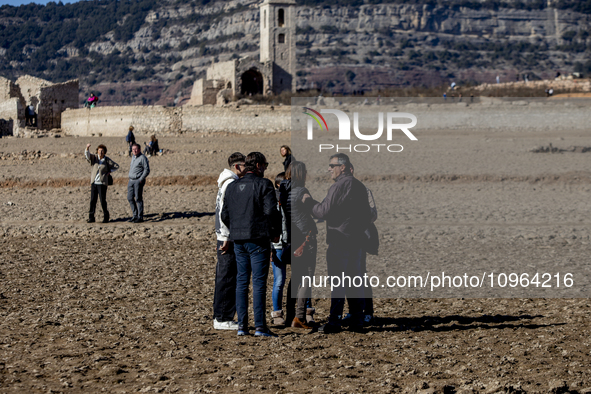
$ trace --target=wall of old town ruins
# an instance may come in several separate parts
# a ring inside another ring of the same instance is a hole
[[[24,112],[26,107],[31,104],[35,107],[37,115],[37,125],[39,130],[49,130],[61,127],[61,113],[68,108],[79,108],[78,100],[79,84],[78,80],[73,80],[62,83],[54,84],[49,81],[26,75],[13,82],[0,76],[0,118],[11,122],[3,124],[3,135],[19,135],[25,126],[25,119]]]
[[[192,106],[172,107],[150,106],[106,107],[99,107],[87,109],[66,110],[62,115],[62,131],[68,135],[91,136],[125,136],[130,125],[134,125],[134,133],[143,134],[163,134],[183,132],[218,132],[223,131],[239,133],[253,133],[287,131],[291,126],[291,110],[290,106],[272,108],[268,106],[251,106],[236,108],[224,108],[209,106]]]

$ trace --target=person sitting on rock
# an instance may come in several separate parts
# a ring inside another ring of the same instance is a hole
[[[87,100],[85,104],[85,107],[93,108],[98,104],[99,98],[92,93],[91,93]]]

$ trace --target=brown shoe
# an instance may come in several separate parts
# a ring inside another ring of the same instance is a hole
[[[291,327],[296,328],[308,329],[312,329],[312,327],[307,324],[306,323],[301,321],[298,317],[294,318],[292,322]]]
[[[273,319],[273,324],[277,326],[281,326],[285,325],[285,321],[283,313],[283,310],[278,310],[280,311],[273,311],[271,314],[271,315]]]

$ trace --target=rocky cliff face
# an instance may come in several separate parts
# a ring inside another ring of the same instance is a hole
[[[493,82],[497,74],[502,81],[515,80],[519,74],[528,74],[529,79],[554,76],[555,72],[591,71],[591,62],[587,61],[591,43],[589,28],[590,15],[550,5],[514,3],[488,10],[485,3],[467,2],[468,8],[452,2],[419,2],[409,4],[366,4],[359,6],[297,6],[297,28],[298,89],[316,88],[341,93],[417,85],[439,85],[451,82]],[[34,73],[36,46],[28,43],[19,59],[10,58],[10,47],[2,46],[0,54],[7,62],[0,72],[14,77],[27,72],[53,81],[80,76],[84,94],[91,89],[102,93],[102,102],[109,104],[179,104],[188,98],[194,80],[204,75],[204,71],[211,63],[258,53],[259,33],[259,1],[252,0],[175,2],[171,0],[153,0],[141,24],[127,40],[116,31],[127,22],[125,18],[112,30],[80,45],[68,44],[62,46],[50,61],[53,66]],[[0,17],[0,27],[24,25],[24,19]],[[71,75],[77,69],[88,71]],[[8,30],[1,29],[0,36]]]

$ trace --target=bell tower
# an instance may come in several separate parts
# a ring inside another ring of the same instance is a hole
[[[295,51],[296,28],[295,23],[295,0],[265,0],[260,6],[260,61],[264,64],[269,63],[272,67],[272,75],[269,79],[271,91],[274,95],[286,90],[295,91],[295,70],[296,66]]]

